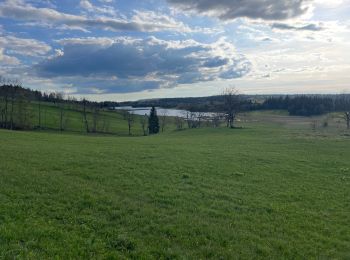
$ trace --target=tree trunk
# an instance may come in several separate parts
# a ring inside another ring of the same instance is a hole
[[[39,97],[38,109],[39,109],[38,113],[39,111],[38,116],[38,128],[41,129],[41,100]]]
[[[86,100],[83,100],[83,117],[85,125],[86,131],[88,133],[89,133],[89,129],[87,117],[86,110]]]
[[[15,93],[15,89],[13,89],[12,92],[11,107],[11,112],[10,116],[11,120],[10,124],[10,128],[12,131],[14,126],[13,122],[13,118],[14,106]]]
[[[4,116],[5,120],[4,118],[4,128],[7,128],[8,121],[7,123],[8,117],[8,93],[6,93],[5,98],[5,103]]]
[[[94,133],[98,132],[98,128],[99,116],[99,109],[96,105],[94,108],[93,117],[93,131]]]
[[[63,107],[60,107],[60,131],[61,131],[65,130],[63,128]]]

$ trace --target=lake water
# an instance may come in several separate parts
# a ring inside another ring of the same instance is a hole
[[[156,107],[158,117],[164,115],[168,116],[175,117],[187,118],[187,115],[191,113],[190,111],[177,109],[170,109],[158,107]],[[140,115],[145,115],[145,114],[149,115],[151,108],[152,107],[138,107],[124,106],[122,107],[115,107],[115,109],[120,110],[126,110],[135,114]],[[198,118],[199,115],[203,117],[211,117],[215,114],[213,113],[207,112],[201,113],[197,112],[193,112],[192,114],[193,118]]]

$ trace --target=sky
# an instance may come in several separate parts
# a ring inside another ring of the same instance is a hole
[[[350,0],[142,0],[0,0],[0,74],[3,78],[20,80],[22,86],[47,92],[61,92],[68,96],[98,100],[120,101],[167,97],[206,96],[220,94],[225,88],[234,87],[244,94],[350,93]]]

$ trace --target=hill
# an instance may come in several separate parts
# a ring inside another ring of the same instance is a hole
[[[124,113],[108,109],[111,107],[116,106],[116,102],[92,102],[84,99],[79,101],[69,97],[64,99],[61,93],[52,93],[48,94],[12,85],[4,85],[0,87],[0,128],[19,130],[28,130],[55,131],[77,133],[109,134],[121,136],[129,135],[128,126]],[[133,135],[142,135],[142,131],[139,125],[139,117],[134,114],[131,131]]]
[[[346,94],[320,95],[321,94],[295,95],[276,94],[274,95],[240,95],[240,111],[267,110],[279,110],[283,109],[288,111],[292,115],[299,115],[306,116],[319,115],[331,112],[337,112],[350,110],[350,95]],[[225,95],[215,95],[217,96],[199,97],[169,98],[142,100],[118,103],[118,106],[149,107],[153,106],[167,108],[175,108],[198,112],[219,112],[224,111]]]
[[[348,200],[350,196],[349,184],[350,178],[350,140],[344,126],[312,130],[309,121],[304,118],[286,116],[282,113],[253,112],[240,121],[244,129],[206,128],[171,132],[155,136],[127,138],[0,130],[0,184],[0,256],[5,259],[14,258],[38,259],[43,258],[150,258],[170,259],[183,258],[201,259],[266,258],[305,259],[323,258],[344,259],[349,258],[350,246],[348,227],[350,211]]]

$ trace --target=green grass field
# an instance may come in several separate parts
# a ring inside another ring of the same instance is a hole
[[[104,109],[100,109],[97,124],[97,132],[102,133],[120,136],[128,136],[128,123],[123,117],[121,111],[115,111]],[[78,105],[69,103],[63,105],[63,124],[64,132],[73,133],[86,133],[86,129],[84,124],[82,112],[82,104]],[[46,102],[41,102],[41,131],[51,131],[56,132],[60,130],[60,108],[57,104]],[[30,129],[34,129],[38,130],[39,120],[39,104],[36,102],[32,102],[25,108],[27,120],[26,126]],[[140,118],[135,115],[134,117],[134,121],[131,132],[133,136],[142,136],[143,132],[140,125]],[[87,110],[87,118],[91,130],[93,123],[93,113],[90,106]],[[18,109],[16,104],[14,115],[15,122],[18,119]],[[0,99],[0,108],[5,106]],[[174,129],[172,125],[171,129]]]
[[[26,258],[31,259],[109,258],[114,259],[130,258],[157,259],[260,259],[350,259],[350,142],[349,133],[335,126],[315,131],[310,130],[308,119],[286,117],[283,113],[255,112],[246,115],[246,120],[241,120],[242,129],[207,128],[179,131],[168,131],[161,135],[142,137],[93,136],[62,133],[0,131],[0,259]]]

